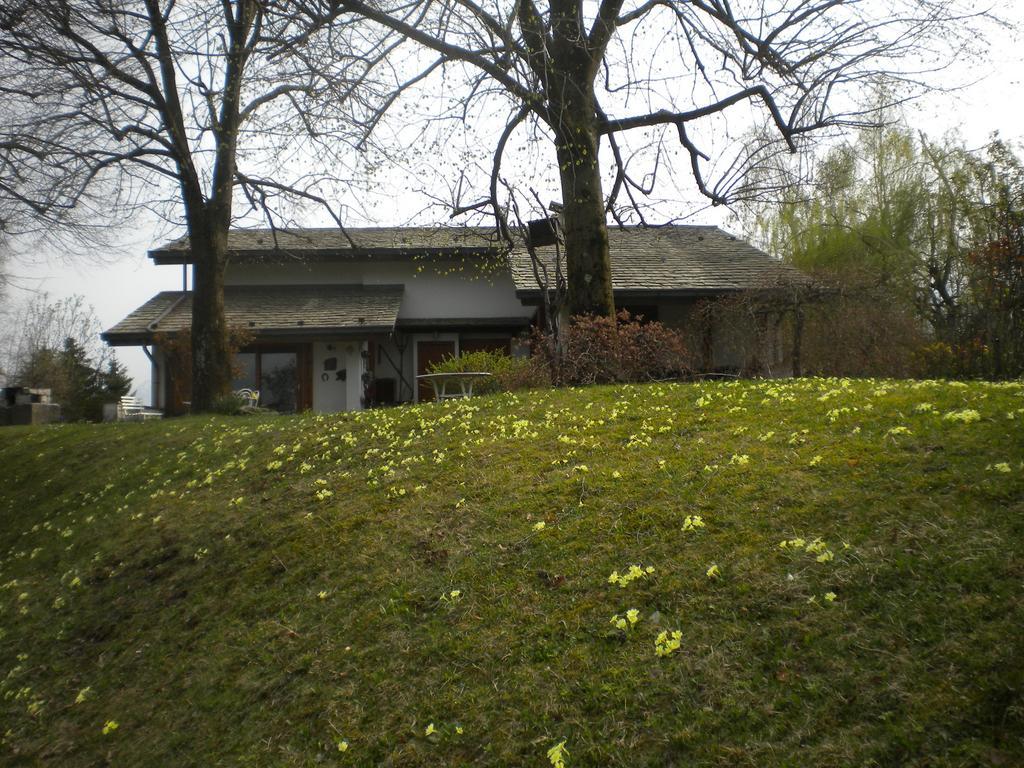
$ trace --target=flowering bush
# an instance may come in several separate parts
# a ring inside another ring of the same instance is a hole
[[[560,340],[536,331],[533,340],[534,351],[547,362],[554,383],[560,385],[579,385],[624,382],[640,382],[678,378],[691,370],[690,359],[682,334],[657,322],[641,322],[641,316],[633,317],[626,311],[621,311],[616,318],[590,315],[574,316],[562,331]]]

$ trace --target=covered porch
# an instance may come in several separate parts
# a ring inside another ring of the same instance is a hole
[[[529,317],[476,319],[400,318],[404,289],[403,285],[280,285],[276,286],[226,286],[225,291],[225,315],[235,343],[232,388],[259,391],[259,406],[281,412],[338,412],[434,399],[430,386],[418,386],[416,376],[443,358],[479,350],[516,352],[515,337],[529,325]],[[187,352],[191,318],[191,291],[161,292],[102,335],[107,344],[144,346],[152,364],[152,404],[170,416],[187,413],[191,394],[190,356]]]

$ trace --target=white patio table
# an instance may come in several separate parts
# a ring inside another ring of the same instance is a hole
[[[450,373],[438,373],[417,375],[417,379],[429,382],[433,387],[437,400],[442,401],[450,399],[458,399],[472,397],[474,384],[484,378],[492,375],[486,372],[452,372]]]

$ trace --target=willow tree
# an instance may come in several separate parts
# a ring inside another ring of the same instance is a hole
[[[968,28],[955,0],[894,0],[890,2],[815,0],[546,0],[334,0],[335,6],[418,43],[428,55],[399,65],[400,85],[396,92],[414,91],[421,100],[425,84],[450,81],[461,70],[465,79],[453,113],[464,120],[471,105],[493,97],[506,103],[508,119],[496,142],[489,187],[479,200],[455,206],[460,210],[489,206],[500,217],[501,165],[513,135],[524,125],[550,142],[559,174],[570,313],[612,313],[613,307],[606,217],[610,211],[621,222],[624,207],[643,221],[643,199],[654,191],[675,153],[699,190],[716,206],[753,193],[744,181],[747,168],[778,150],[795,151],[807,135],[838,126],[870,122],[872,117],[850,107],[861,87],[887,79],[920,86],[922,74],[945,66],[962,47]],[[741,130],[751,119],[766,126],[758,142],[733,146],[729,159],[714,155],[712,134],[731,122]],[[605,150],[611,153],[610,170],[600,160]]]
[[[228,232],[234,217],[248,206],[275,227],[286,201],[313,201],[329,206],[325,190],[338,179],[352,119],[358,119],[360,88],[368,86],[368,74],[387,54],[386,44],[345,27],[327,3],[260,0],[12,0],[0,6],[0,97],[5,120],[0,167],[56,182],[11,184],[33,218],[52,216],[75,207],[92,195],[95,217],[147,207],[186,227],[195,268],[191,336],[193,355],[192,401],[194,410],[207,410],[230,386],[230,359],[223,301]],[[348,55],[355,37],[360,47],[359,55]],[[96,205],[95,191],[102,190],[102,204]]]

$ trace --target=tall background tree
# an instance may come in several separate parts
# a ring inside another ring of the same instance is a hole
[[[100,324],[93,307],[80,295],[57,300],[45,293],[40,293],[9,308],[0,337],[0,369],[10,385],[50,389],[55,403],[62,405],[62,418],[67,421],[101,420],[103,404],[115,402],[131,390],[131,380],[123,366],[110,349],[101,344],[99,338]]]
[[[873,121],[874,116],[853,106],[863,85],[883,81],[919,84],[925,72],[941,68],[965,51],[970,31],[968,7],[954,0],[898,0],[886,3],[801,0],[782,2],[703,0],[606,0],[588,5],[579,0],[487,0],[444,0],[440,2],[374,2],[335,0],[338,6],[421,45],[430,54],[401,62],[395,99],[407,91],[421,97],[426,86],[440,93],[439,111],[458,120],[505,111],[508,119],[495,144],[487,185],[475,200],[460,183],[453,206],[459,212],[490,208],[501,223],[509,209],[501,182],[503,157],[520,127],[552,150],[545,159],[558,165],[570,313],[613,313],[606,217],[644,222],[645,200],[663,183],[679,183],[681,172],[716,206],[759,194],[746,182],[748,170],[780,150],[793,151],[813,132]],[[755,142],[722,143],[721,136],[737,135],[752,123],[764,125]],[[611,164],[602,165],[602,152],[611,151]]]
[[[0,5],[0,98],[5,114],[4,138],[0,146],[0,169],[16,183],[0,185],[0,194],[14,194],[31,217],[72,210],[101,188],[105,209],[123,214],[143,206],[186,228],[194,261],[192,402],[195,410],[207,410],[230,385],[230,361],[223,303],[228,231],[234,218],[247,210],[263,216],[272,228],[287,220],[288,202],[323,204],[340,226],[340,213],[330,193],[346,176],[345,142],[360,111],[360,87],[369,88],[368,74],[387,52],[383,42],[341,24],[327,2],[298,4],[281,0],[14,0]],[[351,42],[358,35],[359,55],[349,55]]]
[[[892,110],[885,125],[860,131],[854,138],[831,147],[814,165],[809,182],[789,189],[782,204],[748,208],[748,233],[782,258],[816,277],[822,290],[807,308],[809,327],[804,335],[809,366],[821,373],[901,375],[909,374],[1011,376],[1024,372],[1024,172],[1017,149],[995,137],[983,148],[971,151],[955,133],[936,140],[912,129]]]

